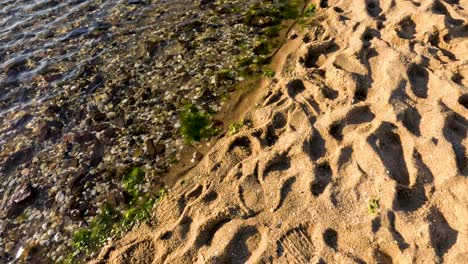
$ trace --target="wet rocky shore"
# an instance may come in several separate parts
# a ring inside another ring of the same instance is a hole
[[[286,1],[266,1],[254,0],[236,1],[129,0],[125,1],[67,1],[75,6],[64,13],[67,6],[59,1],[1,1],[1,14],[0,53],[1,72],[0,77],[0,263],[19,262],[49,263],[64,260],[72,245],[72,236],[78,229],[89,226],[93,218],[101,213],[103,206],[110,206],[116,210],[127,209],[129,201],[121,179],[133,168],[142,168],[145,180],[137,190],[142,193],[158,192],[165,187],[164,177],[185,151],[194,152],[194,163],[201,157],[181,134],[180,114],[193,108],[209,117],[218,111],[238,82],[253,74],[261,74],[264,69],[262,65],[275,47],[267,40],[275,37],[281,28],[279,20],[290,18],[284,15]],[[26,15],[34,13],[35,17],[14,22],[10,18],[13,13]],[[210,120],[212,126],[220,128],[222,121]],[[188,142],[195,146],[204,143]]]

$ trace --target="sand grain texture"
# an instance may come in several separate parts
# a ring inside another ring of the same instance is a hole
[[[152,226],[142,226],[102,251],[95,263],[466,263],[468,256],[468,155],[467,151],[468,83],[468,1],[428,1],[382,0],[336,1],[321,1],[315,26],[284,45],[277,55],[276,78],[260,89],[257,101],[259,106],[251,109],[245,117],[251,122],[236,135],[223,137],[195,168],[184,177],[186,183],[176,185],[168,197],[155,207]],[[379,200],[378,214],[369,214],[368,205],[372,197]]]

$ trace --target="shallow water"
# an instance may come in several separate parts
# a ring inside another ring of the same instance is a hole
[[[2,0],[0,4],[0,117],[12,110],[26,107],[32,102],[36,102],[49,97],[60,91],[55,89],[56,85],[67,81],[75,77],[82,71],[84,66],[91,63],[105,52],[113,48],[110,44],[115,37],[130,31],[130,34],[138,32],[137,19],[141,13],[152,6],[146,4],[144,8],[138,8],[140,1],[118,0],[68,0],[64,1],[52,0],[39,1],[27,0]],[[95,46],[102,46],[102,49],[96,49]]]

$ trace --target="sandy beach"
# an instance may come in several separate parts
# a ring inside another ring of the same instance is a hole
[[[237,132],[220,138],[198,164],[176,183],[161,202],[155,205],[149,222],[135,229],[121,239],[109,242],[91,263],[466,263],[468,252],[468,155],[467,151],[468,109],[468,48],[467,1],[399,0],[367,0],[358,1],[314,1],[317,11],[312,22],[303,26],[299,22],[289,31],[287,40],[272,60],[276,77],[262,81],[260,86],[237,104],[247,101],[249,106],[242,109],[244,124]]]

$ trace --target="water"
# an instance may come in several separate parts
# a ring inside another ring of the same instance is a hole
[[[112,44],[116,37],[130,33],[136,33],[143,28],[138,26],[138,22],[144,12],[152,6],[138,4],[139,1],[107,0],[68,0],[64,1],[52,0],[37,1],[29,0],[0,0],[0,118],[13,110],[28,107],[32,102],[37,103],[52,96],[61,90],[56,89],[57,85],[71,80],[82,72],[85,66],[91,64],[104,53],[108,52],[117,46],[121,47],[126,42],[120,42],[119,45]]]

